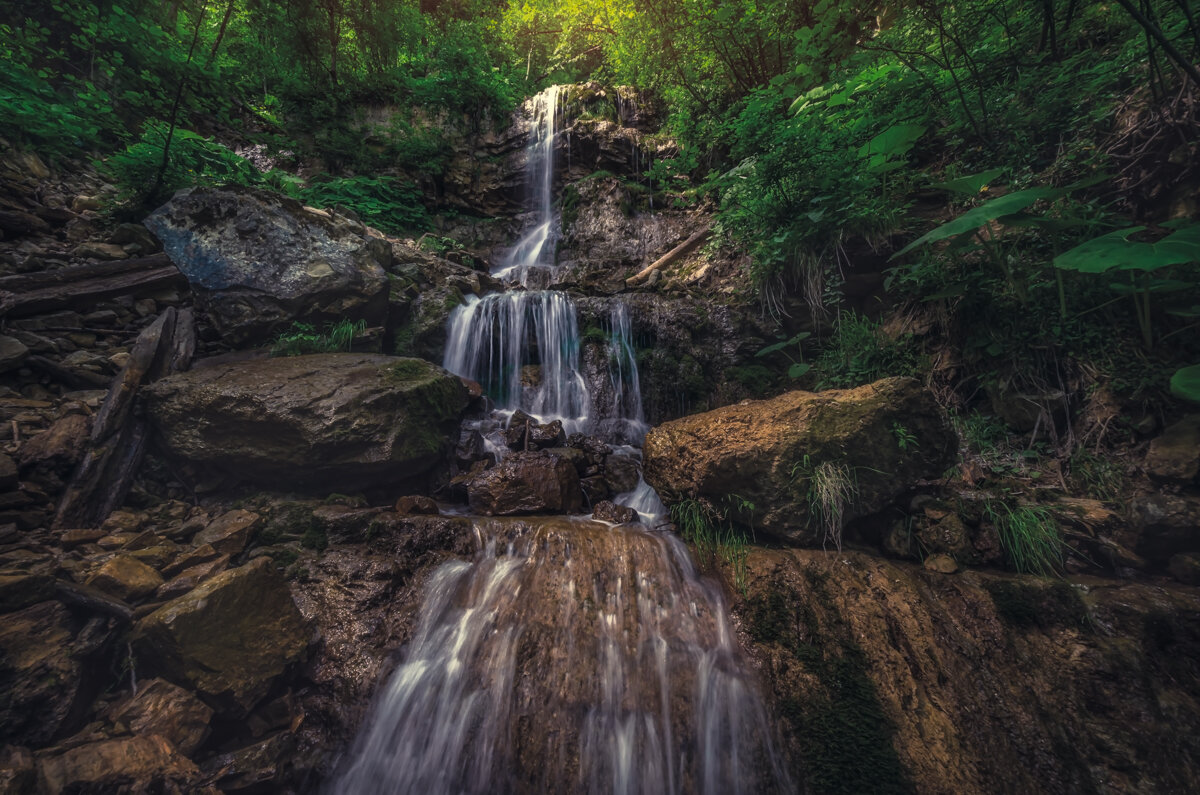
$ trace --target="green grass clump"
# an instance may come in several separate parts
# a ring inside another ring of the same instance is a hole
[[[326,324],[324,332],[318,332],[312,323],[295,322],[289,331],[280,334],[271,348],[271,355],[276,357],[340,351],[349,351],[354,338],[365,331],[366,325],[364,320],[354,321],[344,319],[332,324]]]
[[[1018,572],[1050,576],[1062,570],[1066,548],[1060,527],[1050,511],[1044,507],[1027,505],[1012,506],[1002,501],[991,501],[985,507],[985,515],[995,525],[1003,548],[1009,561]]]
[[[749,548],[746,536],[727,519],[727,512],[719,512],[706,503],[696,499],[685,499],[673,504],[670,508],[672,519],[684,540],[694,547],[697,559],[702,567],[716,568],[719,563],[727,564],[732,572],[733,584],[744,595],[747,588],[747,571],[746,564]],[[753,505],[742,500],[741,505],[752,511]]]

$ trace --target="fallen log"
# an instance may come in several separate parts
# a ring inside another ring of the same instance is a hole
[[[43,279],[27,281],[16,290],[10,289],[18,284],[0,282],[0,316],[22,317],[64,309],[90,305],[104,299],[122,295],[145,293],[185,285],[187,280],[162,254],[147,258],[66,269],[39,274]],[[123,269],[112,270],[104,266],[125,265]],[[137,267],[130,268],[128,263],[136,263]]]
[[[0,291],[11,292],[24,292],[93,279],[107,277],[125,273],[155,269],[171,264],[169,258],[162,252],[150,256],[120,260],[91,262],[83,265],[0,277]]]
[[[708,240],[711,234],[711,226],[707,226],[703,229],[695,233],[667,253],[635,275],[626,279],[626,286],[636,286],[647,280],[654,271],[661,269],[691,252]]]
[[[148,422],[134,410],[137,394],[142,384],[162,376],[189,368],[195,346],[194,319],[192,311],[169,308],[140,334],[123,369],[114,379],[110,390],[96,416],[88,449],[65,490],[56,513],[55,526],[95,527],[99,525],[124,501],[144,457],[149,436]]]
[[[110,617],[123,624],[129,624],[133,618],[133,610],[125,603],[90,587],[59,579],[55,583],[56,595],[60,601],[67,605]]]
[[[66,367],[41,356],[32,355],[25,360],[24,364],[49,375],[56,380],[73,389],[82,389],[89,390],[102,389],[109,386],[112,377],[82,369]]]

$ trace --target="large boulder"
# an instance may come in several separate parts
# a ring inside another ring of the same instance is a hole
[[[644,477],[668,501],[700,497],[731,513],[738,521],[786,542],[802,546],[822,543],[825,532],[818,518],[821,509],[812,499],[821,481],[840,480],[824,492],[840,504],[843,522],[877,512],[919,480],[941,476],[955,459],[958,441],[945,415],[925,388],[913,379],[891,378],[858,388],[817,393],[794,391],[769,400],[749,401],[665,423],[647,434],[644,450]]]
[[[268,341],[295,321],[322,323],[347,318],[381,326],[387,311],[388,280],[385,270],[392,262],[391,248],[383,238],[372,236],[364,225],[326,211],[311,209],[290,198],[248,188],[192,188],[180,192],[146,219],[145,225],[159,238],[167,255],[187,278],[199,303],[208,313],[215,327],[233,345]]]
[[[309,639],[308,627],[298,610],[287,586],[268,558],[259,558],[244,566],[223,572],[140,620],[134,630],[134,646],[144,669],[158,673],[170,681],[194,689],[210,704],[236,716],[245,716],[268,691],[272,682],[303,655]]]
[[[40,791],[53,793],[74,792],[78,793],[123,792],[179,792],[197,790],[199,771],[192,762],[179,754],[169,741],[158,735],[103,740],[71,748],[60,753],[48,753],[39,759]]]
[[[373,354],[323,354],[307,356],[236,362],[204,367],[165,378],[146,388],[151,418],[168,453],[191,462],[263,484],[318,490],[323,494],[341,490],[361,491],[374,485],[423,484],[448,458],[468,396],[460,380],[428,362]]]
[[[476,513],[486,515],[552,514],[575,513],[581,511],[582,495],[579,477],[575,467],[567,458],[544,451],[516,453],[506,457],[498,465],[479,474],[467,486],[470,509]]]

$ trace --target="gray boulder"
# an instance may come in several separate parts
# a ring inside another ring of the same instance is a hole
[[[333,491],[359,491],[377,485],[421,487],[447,465],[468,395],[459,378],[426,361],[373,354],[336,353],[215,364],[167,377],[146,388],[150,418],[166,451],[176,458],[253,482],[327,494]]]
[[[216,329],[233,345],[267,342],[297,320],[320,325],[345,318],[382,326],[387,310],[388,281],[385,270],[392,262],[391,247],[384,239],[372,236],[364,225],[326,211],[309,208],[287,197],[248,188],[192,188],[180,192],[146,219],[145,225],[157,236],[170,259],[188,279],[199,304],[208,312]]]

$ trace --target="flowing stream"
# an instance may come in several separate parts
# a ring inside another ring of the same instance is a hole
[[[723,598],[717,585],[698,576],[683,544],[673,534],[629,525],[616,527],[584,517],[474,518],[478,550],[472,561],[453,560],[435,570],[426,583],[416,629],[329,786],[329,793],[448,795],[452,793],[615,793],[619,795],[791,792],[761,699],[733,638]],[[498,411],[479,428],[498,427],[519,408],[541,422],[562,421],[565,432],[600,435],[620,454],[636,456],[648,427],[644,421],[629,309],[618,300],[609,309],[605,400],[596,400],[581,370],[580,337],[574,303],[564,292],[516,290],[470,300],[452,314],[444,366],[483,385]],[[534,98],[529,164],[535,223],[494,275],[523,284],[536,269],[553,269],[553,157],[560,92],[557,86]],[[635,489],[615,500],[636,509],[647,526],[666,512],[652,488],[641,479]]]

